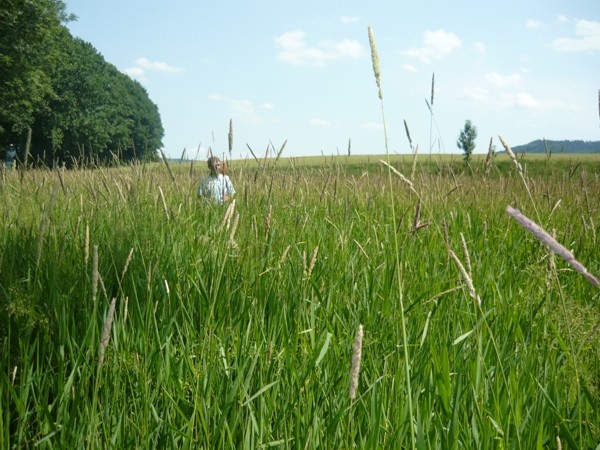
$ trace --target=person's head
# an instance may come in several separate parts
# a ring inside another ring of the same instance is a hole
[[[207,162],[208,168],[212,176],[213,175],[217,175],[217,174],[221,167],[221,162],[219,158],[215,156],[212,156],[208,158]]]

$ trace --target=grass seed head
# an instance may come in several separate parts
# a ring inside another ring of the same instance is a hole
[[[349,395],[351,400],[355,400],[358,385],[358,381],[360,369],[362,353],[363,332],[363,328],[362,324],[359,324],[353,348],[353,352],[351,369],[350,384],[350,390]]]

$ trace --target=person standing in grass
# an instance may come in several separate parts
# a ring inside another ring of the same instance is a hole
[[[218,204],[222,204],[230,200],[236,192],[229,177],[223,173],[222,166],[220,159],[215,156],[210,156],[207,161],[208,168],[210,173],[201,179],[198,190],[198,198],[208,200]]]

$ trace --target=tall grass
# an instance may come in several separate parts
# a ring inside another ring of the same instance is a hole
[[[410,448],[413,426],[416,448],[553,448],[559,438],[565,448],[593,448],[600,440],[599,290],[559,258],[549,273],[547,250],[505,213],[507,204],[531,214],[534,200],[543,224],[593,275],[600,273],[597,247],[600,195],[598,170],[583,162],[571,176],[567,160],[560,167],[530,160],[527,189],[509,165],[498,165],[486,178],[484,168],[466,173],[444,161],[434,166],[419,163],[412,187],[395,175],[388,183],[388,168],[376,162],[359,168],[343,157],[304,167],[300,161],[267,170],[251,161],[230,162],[229,172],[239,193],[226,221],[227,208],[196,204],[196,180],[183,165],[134,165],[118,169],[61,172],[62,184],[56,171],[5,172],[0,189],[0,433],[3,448],[181,447],[186,448],[345,448]],[[354,400],[349,395],[354,342],[360,325],[365,329]],[[470,285],[448,252],[455,253],[482,304],[475,303]],[[412,169],[411,158],[389,163],[401,174]],[[432,225],[418,228],[410,218],[421,200],[420,222]],[[394,219],[388,206],[392,195],[400,217]],[[409,384],[413,414],[407,402]],[[411,371],[405,371],[405,351]]]

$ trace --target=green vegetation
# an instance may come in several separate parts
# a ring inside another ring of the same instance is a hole
[[[230,162],[228,169],[238,191],[235,207],[198,206],[194,191],[205,164],[142,165],[97,170],[1,172],[0,184],[0,439],[3,448],[354,448],[410,448],[412,425],[417,448],[555,448],[559,438],[564,448],[594,448],[600,440],[600,290],[556,257],[504,212],[511,204],[555,234],[593,274],[599,275],[600,173],[598,160],[522,159],[523,176],[501,154],[486,177],[482,157],[469,165],[434,157],[431,165],[417,161],[412,188],[396,174],[388,183],[388,169],[376,160],[361,167],[357,157],[279,160]],[[355,398],[350,400],[350,374],[354,342],[359,325],[363,326],[362,358]],[[391,165],[408,178],[413,166],[412,158],[392,158]],[[452,253],[470,275],[480,305],[475,301]],[[412,411],[407,400],[404,352],[408,352]],[[407,346],[403,346],[401,315],[405,318]]]
[[[475,141],[477,137],[477,129],[470,120],[466,120],[464,127],[460,132],[459,136],[457,140],[457,144],[458,148],[462,150],[464,155],[464,162],[469,165],[473,152],[476,146]]]
[[[19,147],[19,161],[38,163],[51,167],[62,163],[73,164],[139,159],[151,160],[157,158],[157,149],[162,146],[163,128],[157,107],[149,98],[145,89],[136,81],[121,73],[98,53],[91,44],[72,37],[63,23],[75,18],[67,15],[64,2],[56,0],[3,1],[0,7],[0,112],[0,158],[3,162],[6,148],[12,143]]]

